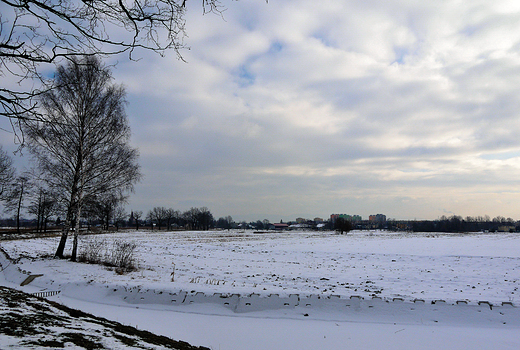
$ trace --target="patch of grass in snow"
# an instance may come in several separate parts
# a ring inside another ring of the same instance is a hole
[[[137,270],[135,259],[135,251],[138,245],[134,242],[127,242],[123,240],[114,240],[110,247],[105,239],[99,240],[95,237],[86,240],[82,242],[83,247],[79,254],[78,261],[93,264],[100,264],[109,267],[113,267],[116,273],[120,275]]]
[[[224,285],[225,283],[225,281],[216,279],[208,279],[204,280],[204,277],[195,277],[190,279],[189,283],[201,284],[216,285]]]

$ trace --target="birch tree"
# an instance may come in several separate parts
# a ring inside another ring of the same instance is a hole
[[[54,79],[55,87],[41,95],[42,118],[37,120],[31,119],[24,120],[23,128],[29,148],[37,160],[39,168],[48,180],[51,188],[60,189],[64,196],[66,211],[65,223],[55,256],[64,258],[64,250],[71,224],[75,223],[73,246],[71,259],[75,262],[77,253],[77,241],[82,210],[86,198],[95,197],[101,194],[114,191],[130,191],[141,176],[138,162],[138,151],[129,145],[130,129],[125,111],[125,91],[123,87],[112,83],[111,71],[95,56],[85,56],[78,58],[74,57],[65,65],[58,67]]]

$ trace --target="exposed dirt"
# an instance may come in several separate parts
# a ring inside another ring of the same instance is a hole
[[[210,350],[204,347],[196,347],[181,341],[177,341],[129,326],[91,315],[81,311],[68,308],[60,304],[6,287],[0,287],[0,332],[3,336],[2,344],[8,348],[41,349],[50,349],[63,348],[71,344],[84,349],[151,349]]]

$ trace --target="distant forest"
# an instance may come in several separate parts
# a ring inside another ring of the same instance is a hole
[[[498,216],[492,219],[488,216],[480,217],[468,217],[464,218],[460,216],[454,215],[449,217],[443,216],[436,220],[404,221],[390,221],[386,222],[385,228],[391,230],[404,230],[416,232],[497,232],[518,232],[520,229],[520,221],[516,221],[510,218],[506,218]]]

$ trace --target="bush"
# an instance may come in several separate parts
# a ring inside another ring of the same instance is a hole
[[[110,248],[106,248],[108,247],[106,240],[95,239],[86,240],[79,255],[79,261],[94,264],[102,264],[106,266],[115,267],[116,272],[120,274],[137,270],[134,254],[137,244],[133,242],[128,242],[121,240],[115,240]]]
[[[98,264],[102,263],[103,259],[103,249],[106,245],[106,240],[99,240],[94,238],[87,241],[85,241],[84,248],[80,253],[78,258],[80,262],[85,262],[94,264]]]
[[[121,240],[117,240],[113,242],[111,254],[110,259],[110,265],[116,267],[116,272],[121,273],[132,271],[136,270],[134,255],[135,249],[137,248],[137,244],[133,242],[126,242]]]

